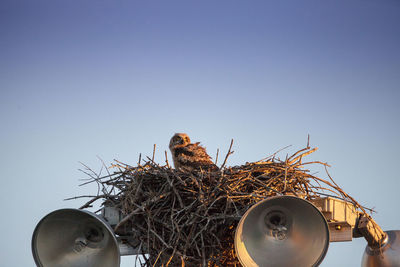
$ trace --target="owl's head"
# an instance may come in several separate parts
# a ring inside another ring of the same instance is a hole
[[[190,139],[188,135],[184,133],[176,133],[171,139],[169,145],[170,150],[172,148],[182,147],[187,145],[190,144]]]

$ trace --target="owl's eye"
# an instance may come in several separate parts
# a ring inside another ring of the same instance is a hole
[[[188,143],[190,142],[189,137],[185,137],[185,142]]]
[[[183,139],[179,136],[175,136],[177,137],[174,137],[174,143],[178,143],[176,144],[182,143]]]

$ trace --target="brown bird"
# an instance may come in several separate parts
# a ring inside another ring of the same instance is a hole
[[[184,133],[177,133],[170,139],[169,147],[171,151],[174,164],[175,168],[185,171],[202,170],[208,170],[215,171],[219,169],[211,160],[211,157],[207,153],[205,148],[199,145],[199,142],[192,144],[188,135]]]

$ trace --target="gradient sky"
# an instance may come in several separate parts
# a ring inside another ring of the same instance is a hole
[[[282,152],[281,158],[305,146],[310,133],[311,145],[320,149],[308,158],[331,163],[330,174],[343,189],[361,203],[376,210],[375,218],[384,230],[400,229],[400,215],[397,208],[400,180],[398,169],[400,100],[400,2],[396,0],[356,0],[204,1],[120,1],[2,0],[0,4],[0,173],[2,188],[0,199],[2,214],[0,222],[0,265],[8,267],[34,266],[30,245],[32,232],[40,219],[53,210],[66,207],[77,208],[85,201],[62,201],[67,197],[96,193],[96,187],[79,187],[80,179],[87,177],[79,170],[81,161],[96,170],[102,169],[99,157],[109,164],[115,159],[132,164],[136,163],[139,153],[151,156],[153,144],[157,144],[156,160],[162,164],[170,137],[176,132],[187,132],[194,141],[201,141],[213,157],[217,149],[224,155],[233,137],[235,153],[228,160],[228,166],[259,160],[288,145],[293,146]],[[353,242],[331,243],[322,267],[359,266],[366,242],[356,238]],[[322,168],[309,166],[322,178],[327,178]],[[125,258],[122,267],[133,266],[131,258]]]

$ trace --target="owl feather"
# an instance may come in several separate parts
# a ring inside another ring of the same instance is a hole
[[[212,162],[211,158],[207,153],[205,148],[200,145],[199,146],[200,142],[194,143],[195,144],[190,143],[190,138],[186,135],[188,134],[178,133],[171,138],[170,147],[174,163],[176,169],[179,169],[184,171],[203,170],[209,170],[213,171],[218,170],[218,167]]]

